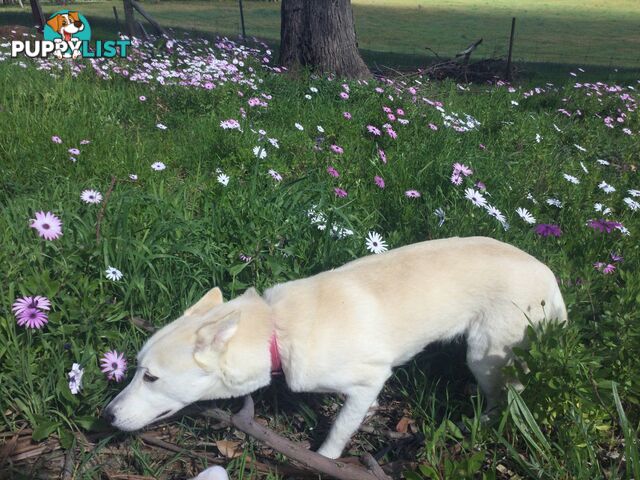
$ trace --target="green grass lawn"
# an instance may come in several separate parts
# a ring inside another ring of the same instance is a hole
[[[528,63],[551,63],[587,66],[596,65],[640,68],[640,2],[633,0],[572,0],[550,1],[499,0],[458,0],[443,2],[432,0],[353,0],[359,45],[368,60],[393,66],[416,66],[433,59],[425,47],[429,47],[442,56],[451,56],[479,38],[484,38],[484,43],[478,51],[478,56],[506,56],[512,16],[517,17],[514,59]],[[208,2],[176,1],[144,2],[145,8],[167,27],[236,36],[241,32],[237,2],[229,0]],[[274,42],[279,41],[280,23],[279,2],[244,1],[247,33]],[[78,3],[79,8],[92,23],[100,24],[100,33],[112,35],[116,29],[111,8],[116,5],[123,17],[121,1]],[[28,8],[21,13],[17,7],[0,8],[0,23],[31,24]],[[52,13],[60,7],[44,4],[45,13]]]
[[[224,463],[234,478],[285,478],[257,470],[285,460],[258,443],[196,416],[184,416],[150,431],[178,451],[150,446],[139,437],[110,431],[97,419],[103,408],[123,387],[100,372],[99,359],[111,348],[123,353],[129,363],[127,379],[134,374],[136,353],[148,336],[139,319],[157,328],[173,320],[210,288],[217,285],[231,299],[253,284],[260,291],[274,284],[311,275],[367,254],[367,234],[377,231],[391,249],[430,238],[485,235],[516,245],[548,264],[557,275],[569,310],[569,326],[530,332],[532,349],[519,353],[530,370],[510,369],[526,386],[522,394],[511,392],[495,423],[481,423],[481,399],[467,371],[460,347],[433,347],[394,374],[381,397],[382,410],[372,419],[373,433],[358,432],[348,453],[380,452],[380,463],[398,462],[406,479],[515,478],[576,479],[639,478],[638,452],[640,344],[640,247],[639,117],[637,92],[625,86],[585,84],[580,71],[561,85],[540,87],[462,86],[419,78],[363,83],[313,77],[294,79],[268,71],[260,62],[263,55],[227,48],[213,52],[222,63],[214,77],[210,58],[189,77],[198,87],[175,86],[172,75],[189,75],[171,62],[193,58],[153,52],[156,57],[104,65],[100,79],[86,61],[59,69],[59,62],[0,61],[0,256],[3,280],[0,298],[0,432],[7,459],[0,470],[17,479],[59,474],[66,461],[77,478],[187,478],[212,463]],[[329,396],[293,395],[280,380],[257,394],[257,414],[266,425],[315,448],[322,439],[341,399]],[[47,322],[40,330],[20,327],[10,306],[21,296],[45,295],[52,303]],[[60,217],[64,234],[56,240],[41,239],[29,223],[40,210]],[[408,440],[398,443],[380,432],[393,431],[403,417],[412,422]],[[75,362],[84,368],[83,389],[72,395],[67,376]],[[473,171],[456,186],[451,179],[456,162]],[[80,194],[90,188],[102,193],[99,204],[83,203]],[[220,441],[234,442],[243,454],[226,459]],[[534,230],[545,223],[558,226],[561,236],[542,236]],[[498,211],[475,206],[466,196],[475,191]],[[148,84],[135,80],[153,63],[157,65]],[[118,282],[106,277],[109,266],[124,274]],[[529,224],[516,211],[525,208],[536,218]],[[368,124],[383,130],[379,137],[367,132]],[[240,128],[222,128],[232,118]],[[238,75],[228,62],[241,61]]]

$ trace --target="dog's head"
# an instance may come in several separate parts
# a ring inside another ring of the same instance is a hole
[[[267,348],[260,348],[260,337],[247,322],[240,323],[241,316],[250,318],[264,315],[264,303],[253,289],[231,302],[224,303],[220,289],[214,288],[178,319],[157,332],[149,339],[138,354],[136,374],[131,382],[105,409],[104,416],[113,426],[126,431],[138,430],[148,424],[168,417],[195,401],[226,398],[243,395],[269,382],[264,376],[260,368],[268,354]]]
[[[47,24],[57,33],[58,33],[67,41],[71,40],[72,35],[84,29],[84,24],[80,18],[78,12],[67,12],[69,13],[56,15],[47,21]]]

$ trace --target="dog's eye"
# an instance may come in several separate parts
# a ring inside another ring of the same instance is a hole
[[[159,379],[157,378],[159,377],[154,376],[147,372],[146,371],[143,377],[143,381],[151,383],[154,382]]]

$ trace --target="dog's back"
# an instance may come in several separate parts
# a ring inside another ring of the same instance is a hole
[[[375,381],[381,374],[379,369],[403,364],[430,343],[465,335],[468,342],[468,364],[492,403],[501,382],[499,370],[510,357],[511,349],[523,341],[528,322],[536,323],[548,318],[566,319],[566,310],[554,275],[544,264],[517,248],[492,239],[481,237],[456,238],[418,243],[353,261],[337,269],[277,286],[266,292],[265,298],[273,307],[279,341],[283,352],[285,371],[291,388],[297,390],[341,390],[336,384]]]

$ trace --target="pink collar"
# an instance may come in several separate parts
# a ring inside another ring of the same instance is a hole
[[[270,342],[271,371],[271,374],[274,375],[282,373],[282,368],[280,356],[278,349],[277,337],[275,331],[274,331],[271,337]]]

